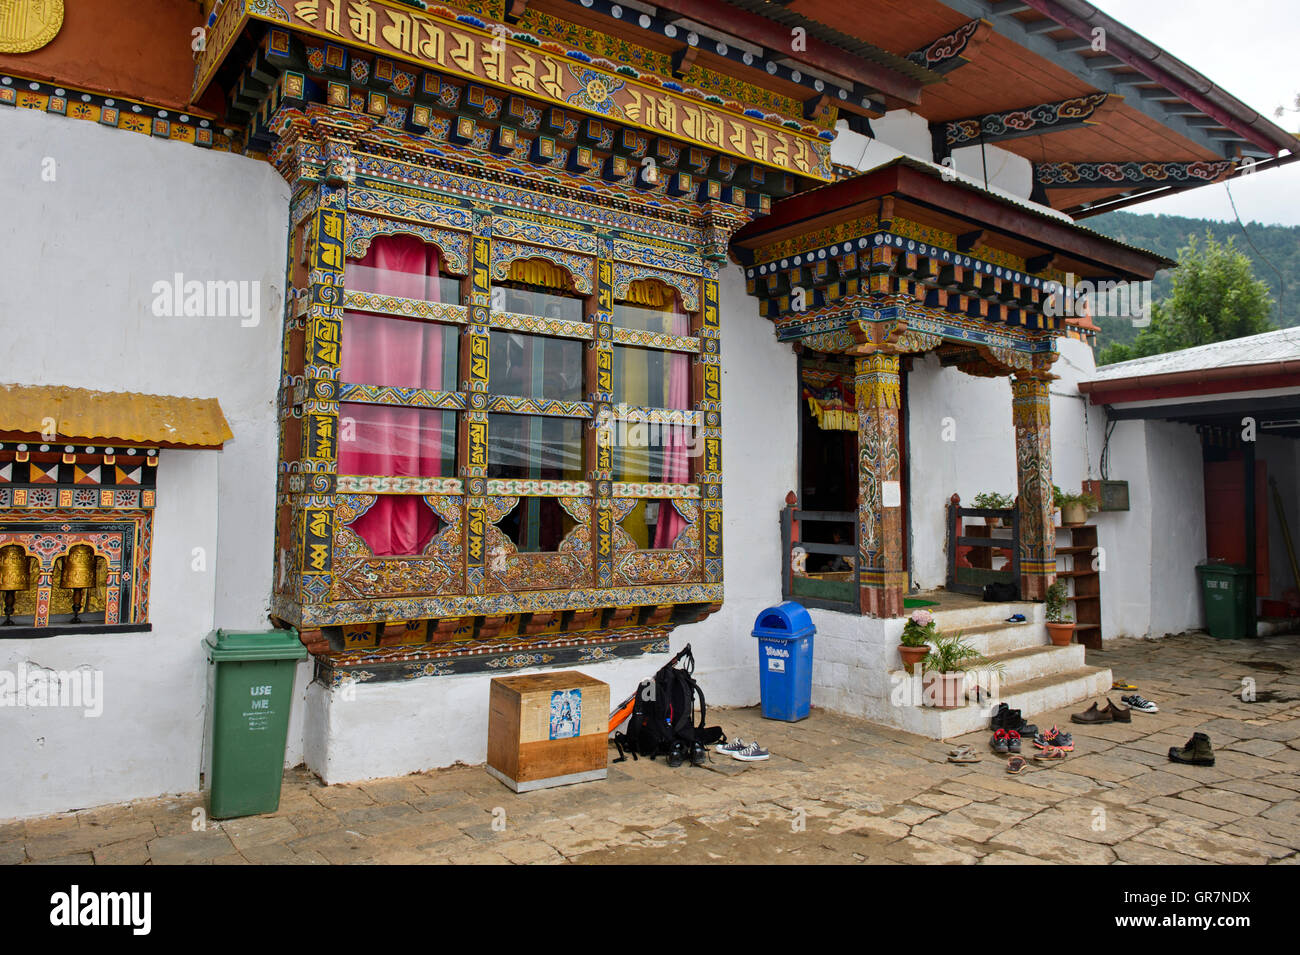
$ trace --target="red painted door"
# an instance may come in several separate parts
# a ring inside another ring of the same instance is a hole
[[[1243,460],[1205,462],[1204,484],[1207,557],[1246,565],[1246,537],[1243,519],[1245,508],[1245,477]],[[1265,462],[1257,460],[1255,464],[1256,592],[1257,597],[1269,596],[1269,564],[1267,526],[1268,500]]]

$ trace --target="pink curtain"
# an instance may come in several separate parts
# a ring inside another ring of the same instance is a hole
[[[666,430],[664,469],[663,482],[668,483],[687,483],[691,477],[686,432],[682,427],[674,426]],[[690,355],[679,352],[664,352],[667,368],[667,391],[665,405],[670,408],[689,408]],[[657,549],[671,548],[674,540],[686,523],[669,500],[662,500],[660,504],[653,547]],[[679,298],[675,297],[671,333],[676,336],[690,335],[689,319],[681,305]]]
[[[442,412],[350,403],[341,410],[338,474],[420,477],[443,476]],[[345,331],[341,375],[343,382],[438,390],[449,388],[443,380],[443,330],[440,325],[348,312]],[[412,236],[375,237],[365,258],[348,265],[347,284],[352,289],[433,301],[439,301],[439,250]],[[381,495],[373,506],[351,526],[367,543],[376,557],[420,554],[437,530],[437,517],[419,496]]]

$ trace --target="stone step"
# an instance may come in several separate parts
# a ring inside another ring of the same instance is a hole
[[[1011,615],[1018,613],[1023,614],[1029,622],[1041,622],[1044,618],[1044,605],[1040,603],[1012,602],[1010,603],[982,603],[966,607],[935,611],[934,615],[939,628],[945,632],[957,630],[965,631],[972,628],[1004,623]]]
[[[1077,643],[1062,647],[1050,645],[1023,648],[992,655],[988,657],[991,663],[1000,663],[1004,666],[1002,688],[1014,686],[1043,677],[1075,670],[1085,665],[1085,647]]]
[[[1030,622],[1015,624],[1009,624],[1004,621],[998,623],[966,628],[960,631],[964,641],[986,657],[1015,650],[1048,645],[1050,640],[1042,623]]]
[[[999,695],[992,703],[977,704],[972,703],[950,710],[921,706],[900,707],[900,728],[935,739],[946,739],[988,728],[991,713],[998,703],[1006,703],[1011,709],[1020,709],[1028,722],[1037,722],[1037,714],[1067,707],[1102,695],[1110,688],[1113,678],[1110,668],[1083,666],[1016,683],[1008,681],[1002,684]]]

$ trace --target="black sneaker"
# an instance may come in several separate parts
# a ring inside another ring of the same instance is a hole
[[[680,767],[687,757],[687,748],[683,742],[678,741],[672,744],[668,758],[668,765],[673,768]]]
[[[707,761],[707,748],[698,740],[692,743],[690,754],[690,760],[693,766],[701,767],[705,765]]]

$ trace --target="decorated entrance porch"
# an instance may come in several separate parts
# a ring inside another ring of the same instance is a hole
[[[777,203],[769,216],[739,231],[732,246],[745,268],[747,291],[759,300],[759,314],[773,322],[777,336],[802,354],[824,357],[852,375],[838,414],[856,417],[856,497],[854,514],[795,511],[787,520],[793,545],[799,514],[808,520],[852,519],[854,542],[851,577],[857,592],[840,608],[883,619],[902,616],[910,582],[907,533],[910,499],[906,461],[906,418],[901,412],[908,365],[928,355],[968,375],[1010,379],[1010,407],[980,407],[973,414],[1004,417],[1006,444],[986,448],[989,455],[1016,453],[1016,581],[1020,600],[1042,600],[1056,573],[1049,391],[1058,354],[1055,342],[1075,310],[1074,289],[1082,281],[1115,285],[1150,280],[1166,260],[1079,227],[1065,218],[987,191],[944,168],[902,157],[870,171]],[[839,547],[807,542],[803,554],[838,553]],[[915,548],[943,548],[942,540],[918,540]]]

